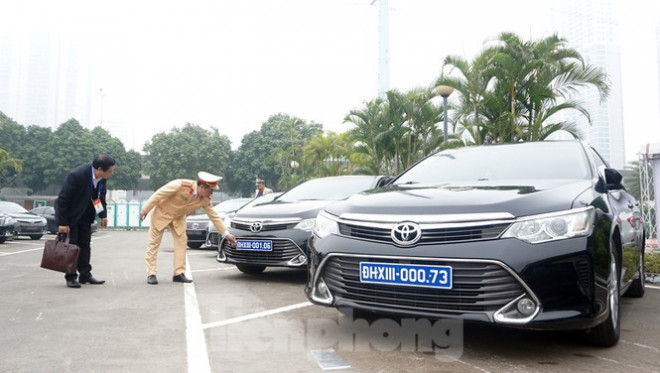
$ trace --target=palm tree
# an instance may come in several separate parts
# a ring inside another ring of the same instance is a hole
[[[14,177],[16,173],[22,172],[22,160],[13,158],[12,154],[5,150],[0,147],[0,176],[2,176],[2,184],[7,184],[7,179]]]
[[[538,41],[522,42],[519,37],[511,33],[501,33],[498,45],[491,47],[489,53],[494,53],[493,59],[495,76],[497,80],[497,85],[506,96],[509,106],[511,131],[509,141],[535,141],[542,140],[554,132],[565,129],[575,137],[579,137],[575,126],[564,122],[557,122],[546,128],[552,115],[564,110],[578,110],[591,123],[590,115],[580,102],[571,99],[571,96],[586,87],[596,88],[603,101],[609,93],[606,75],[600,68],[586,65],[582,57],[576,50],[566,47],[566,40],[554,35]]]

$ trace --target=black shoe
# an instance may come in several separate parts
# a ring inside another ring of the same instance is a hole
[[[80,276],[79,279],[80,284],[88,284],[97,285],[104,284],[105,282],[105,280],[98,280],[96,279],[91,275],[87,276]]]
[[[147,283],[151,285],[157,285],[158,283],[157,277],[154,275],[149,275],[147,279]]]
[[[194,282],[192,281],[194,280],[189,279],[184,275],[186,274],[181,273],[181,274],[173,276],[173,282],[190,283]]]
[[[67,287],[74,288],[80,288],[81,286],[79,282],[75,279],[69,279],[71,280],[66,280]]]

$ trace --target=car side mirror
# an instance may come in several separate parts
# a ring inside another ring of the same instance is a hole
[[[625,189],[622,183],[623,175],[617,170],[613,168],[601,167],[599,170],[599,180],[597,188],[600,192],[623,190]]]

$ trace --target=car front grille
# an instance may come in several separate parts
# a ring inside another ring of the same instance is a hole
[[[476,224],[467,224],[462,226],[432,227],[427,227],[420,225],[422,232],[421,238],[416,245],[446,243],[453,243],[495,239],[501,235],[511,223],[507,222],[506,223]],[[379,242],[393,243],[391,238],[392,227],[384,227],[380,225],[373,225],[366,223],[353,223],[339,222],[340,233],[345,236]]]
[[[496,263],[479,261],[405,260],[386,258],[373,258],[342,256],[334,256],[329,258],[322,271],[322,278],[335,296],[360,305],[366,308],[377,306],[389,308],[398,311],[441,313],[494,312],[525,292],[520,282],[505,269]],[[453,288],[449,290],[423,287],[366,283],[361,282],[359,272],[360,262],[369,262],[450,266],[453,270]]]
[[[270,264],[275,265],[290,261],[304,252],[291,239],[272,238],[273,250],[269,251],[237,250],[236,247],[230,246],[228,242],[224,241],[222,248],[228,260],[232,262],[257,262],[260,264],[268,265]]]
[[[293,229],[298,223],[298,221],[294,222],[290,222],[268,223],[263,223],[261,226],[260,232],[268,231],[272,231]],[[230,226],[233,228],[247,231],[251,231],[252,223],[247,223],[232,221]]]

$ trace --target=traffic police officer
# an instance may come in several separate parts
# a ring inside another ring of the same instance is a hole
[[[197,181],[184,179],[173,180],[160,188],[150,197],[141,210],[140,216],[143,221],[148,213],[152,212],[149,229],[149,234],[146,253],[147,277],[147,283],[153,285],[158,284],[157,275],[157,255],[165,228],[169,227],[172,234],[174,246],[174,282],[190,283],[193,279],[189,279],[185,276],[186,262],[185,257],[187,245],[186,224],[186,216],[199,208],[203,209],[222,237],[228,240],[231,245],[236,245],[236,238],[228,232],[221,219],[212,206],[211,198],[213,191],[219,189],[218,184],[222,178],[207,172],[199,172]]]

